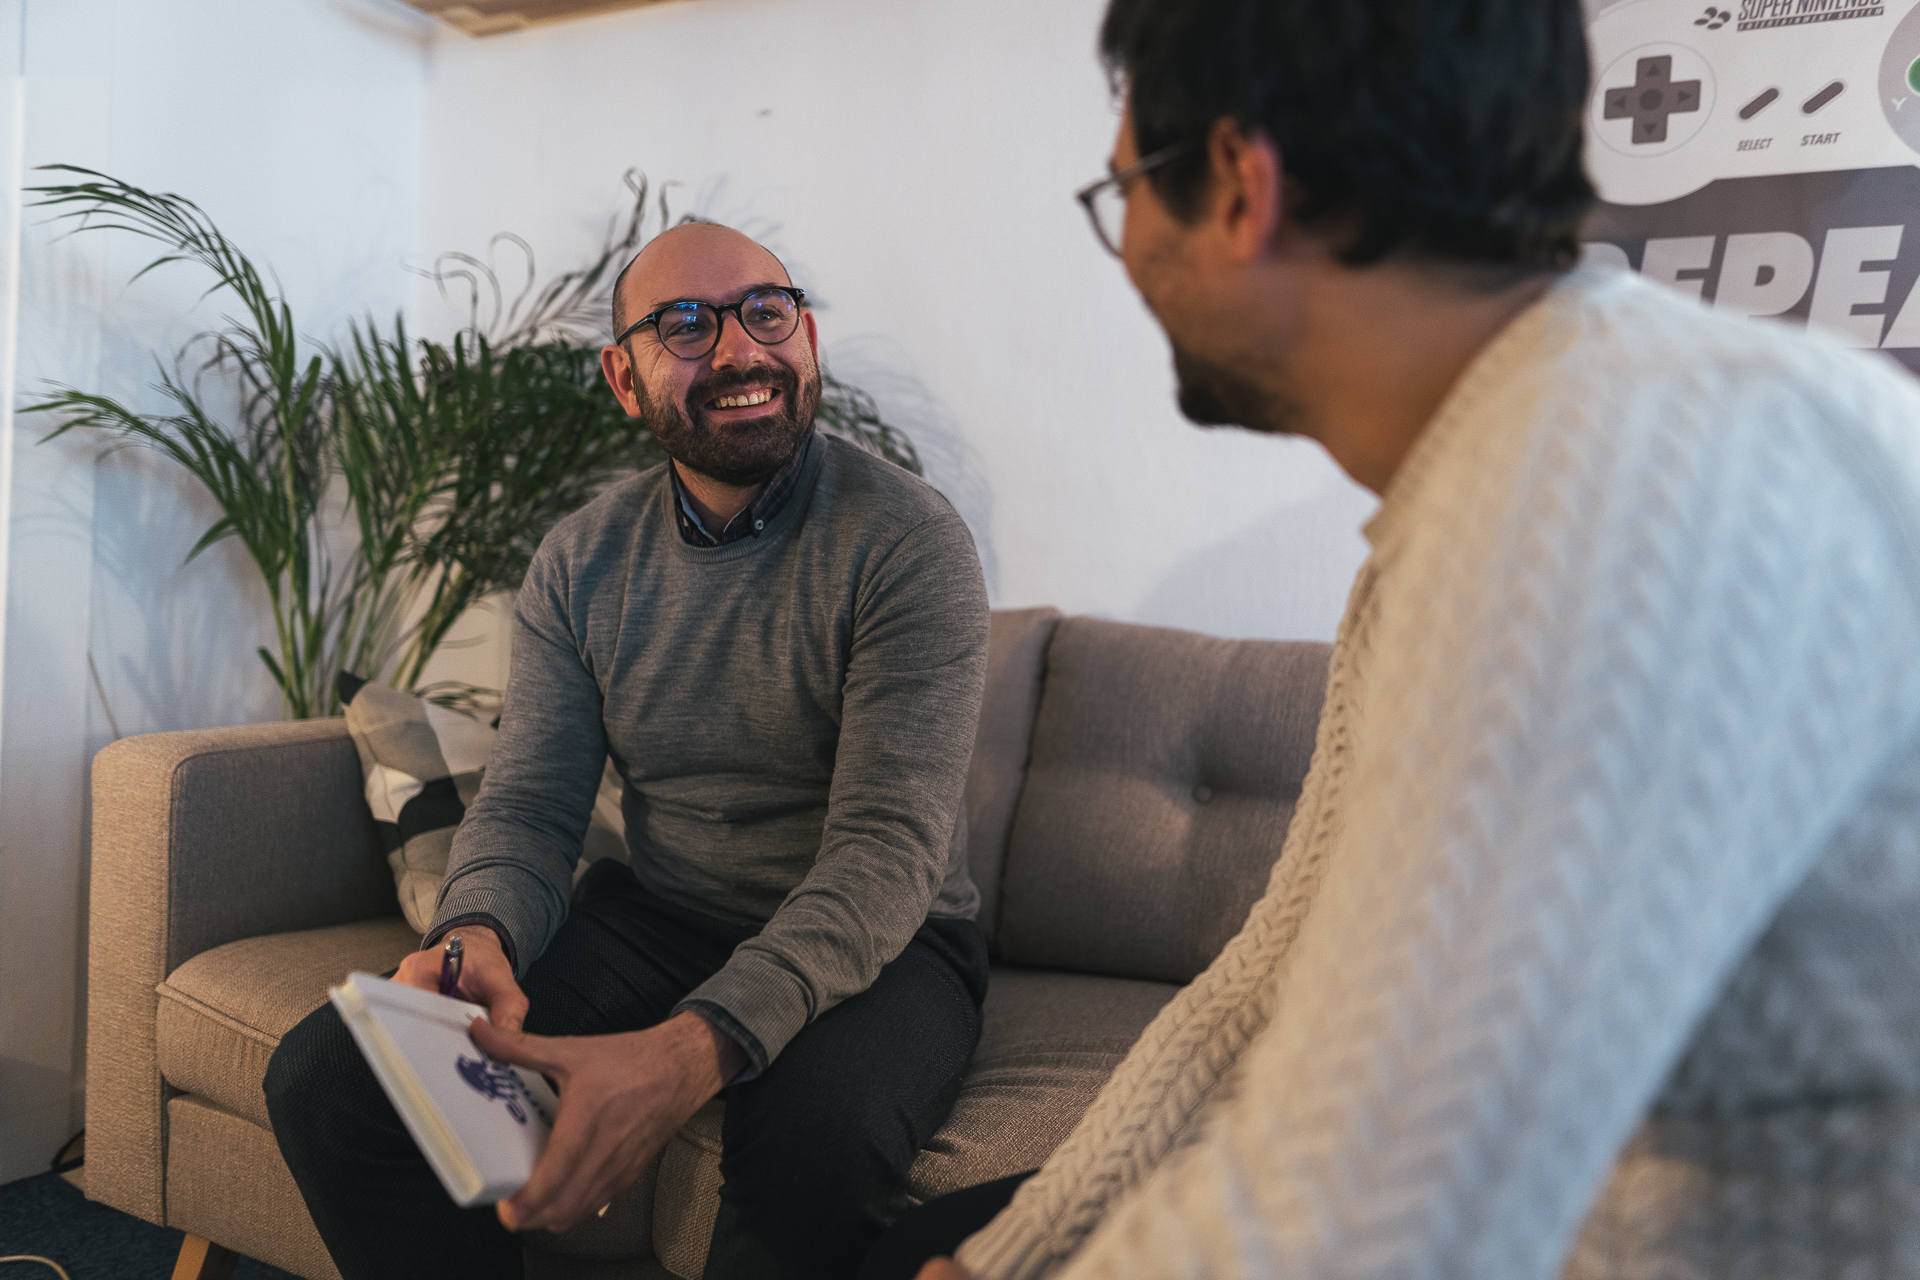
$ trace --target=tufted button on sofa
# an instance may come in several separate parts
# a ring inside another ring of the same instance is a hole
[[[912,1166],[911,1191],[919,1200],[1039,1165],[1070,1131],[1121,1057],[1162,1005],[1221,950],[1265,886],[1310,760],[1329,656],[1325,645],[1219,639],[1032,610],[994,614],[987,690],[966,792],[970,860],[994,961],[981,1041],[953,1112]],[[87,1194],[96,1200],[316,1280],[336,1276],[274,1143],[260,1089],[273,1047],[349,971],[391,969],[419,940],[400,917],[380,843],[362,799],[359,759],[338,719],[141,736],[113,744],[96,757],[90,925]],[[599,1217],[564,1235],[528,1238],[528,1274],[536,1277],[699,1276],[717,1205],[720,1099],[686,1124],[650,1172]]]

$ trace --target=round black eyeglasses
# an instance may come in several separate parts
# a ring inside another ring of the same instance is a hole
[[[734,303],[718,305],[692,301],[677,302],[647,314],[624,329],[615,339],[616,346],[640,328],[653,324],[661,344],[673,355],[684,360],[702,359],[717,347],[725,313],[732,312],[743,331],[761,345],[777,345],[793,335],[806,297],[802,289],[784,286],[771,286],[754,291]]]

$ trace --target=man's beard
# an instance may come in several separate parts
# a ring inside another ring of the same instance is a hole
[[[1205,426],[1236,425],[1262,432],[1278,434],[1299,434],[1302,412],[1296,402],[1259,387],[1229,369],[1203,360],[1174,342],[1173,361],[1178,382],[1177,403],[1181,413],[1194,423]]]
[[[786,464],[813,422],[822,387],[817,367],[810,367],[804,378],[783,364],[744,370],[722,370],[691,386],[683,402],[645,390],[646,425],[663,449],[680,465],[722,484],[744,488],[765,483]],[[779,393],[777,410],[756,417],[716,426],[705,407],[711,399],[760,387],[770,387]]]

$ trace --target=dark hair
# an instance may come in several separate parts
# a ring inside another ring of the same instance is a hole
[[[1595,197],[1582,162],[1582,122],[1590,77],[1579,0],[1111,0],[1099,43],[1113,80],[1129,96],[1137,149],[1142,156],[1179,143],[1202,144],[1221,117],[1274,140],[1295,191],[1289,211],[1302,225],[1332,238],[1340,261],[1359,267],[1399,254],[1423,260],[1520,269],[1565,269],[1578,258],[1578,226]],[[1149,177],[1174,216],[1191,220],[1201,208],[1211,172],[1205,145],[1192,145]]]

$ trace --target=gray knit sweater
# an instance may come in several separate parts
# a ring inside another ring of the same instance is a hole
[[[715,549],[689,546],[676,530],[664,466],[617,486],[559,524],[542,544],[516,602],[510,679],[497,743],[481,790],[456,836],[435,922],[484,911],[509,930],[523,972],[560,926],[605,757],[610,755],[626,784],[623,808],[633,869],[640,883],[667,901],[732,922],[766,926],[687,999],[720,1011],[758,1070],[812,1018],[867,987],[931,914],[970,919],[979,899],[966,871],[961,796],[984,682],[988,605],[971,535],[949,504],[921,479],[824,435],[816,440],[791,497],[760,534]]]
[[[980,1280],[1239,1277],[1524,1280],[1665,1277],[1920,1276],[1920,387],[1891,365],[1768,322],[1732,321],[1628,274],[1581,270],[1516,320],[1468,369],[1387,490],[1337,644],[1313,764],[1268,892],[1215,963],[1161,1012],[1048,1166],[959,1255]]]

